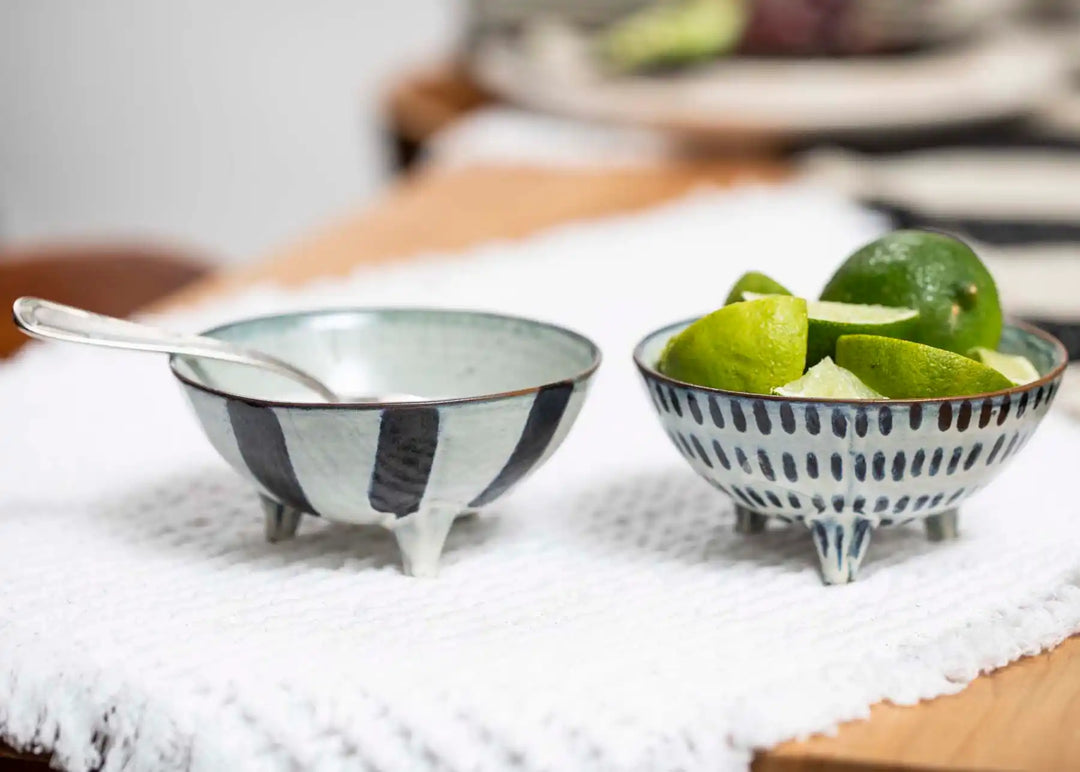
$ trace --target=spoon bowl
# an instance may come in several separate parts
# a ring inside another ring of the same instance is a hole
[[[346,523],[378,524],[394,531],[407,574],[434,575],[450,525],[458,516],[491,505],[543,464],[558,447],[574,422],[601,357],[596,345],[576,333],[537,321],[477,312],[415,309],[343,309],[290,314],[245,320],[207,331],[204,336],[294,362],[341,394],[371,395],[328,404],[313,400],[309,392],[272,372],[221,361],[177,355],[170,362],[207,436],[222,457],[257,488],[264,509],[267,538],[273,541],[292,537],[304,513]]]

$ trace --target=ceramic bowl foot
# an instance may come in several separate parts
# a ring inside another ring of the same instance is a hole
[[[296,533],[302,516],[301,512],[264,495],[260,494],[259,498],[264,512],[264,520],[265,534],[267,541],[273,543],[293,538]]]
[[[741,534],[757,534],[765,531],[768,517],[736,504],[735,513],[736,518],[734,528],[735,532]]]
[[[858,517],[807,521],[807,525],[810,529],[819,558],[823,580],[827,584],[843,584],[854,580],[862,560],[869,546],[872,528],[870,520]]]
[[[959,535],[958,522],[958,509],[953,509],[924,518],[927,539],[934,542],[956,539]]]
[[[440,557],[451,526],[460,512],[452,510],[433,510],[435,511],[418,512],[395,521],[391,526],[401,553],[404,572],[408,575],[416,577],[432,577],[438,574]]]

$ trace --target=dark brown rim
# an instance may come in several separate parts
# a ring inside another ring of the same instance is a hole
[[[545,388],[567,383],[575,384],[587,380],[598,368],[602,361],[602,351],[590,338],[565,327],[521,316],[463,309],[427,307],[335,307],[330,308],[247,317],[208,329],[198,334],[210,336],[228,329],[252,323],[299,317],[309,317],[338,314],[429,313],[476,317],[523,323],[554,331],[585,345],[590,352],[591,360],[589,366],[568,377],[516,390],[455,398],[389,402],[346,402],[334,403],[278,401],[251,397],[215,388],[190,379],[176,370],[176,361],[184,357],[175,354],[169,356],[169,366],[172,373],[182,383],[203,392],[257,406],[308,409],[344,408],[377,410],[404,407],[429,407],[493,401],[536,393]]]
[[[701,317],[696,317],[662,327],[644,336],[634,348],[633,359],[639,371],[644,375],[672,385],[720,395],[780,402],[803,402],[862,405],[894,405],[938,403],[967,399],[974,399],[1016,394],[1046,385],[1060,377],[1069,363],[1068,354],[1063,344],[1054,336],[1032,325],[1019,321],[1010,320],[1007,325],[1040,338],[1054,347],[1058,362],[1050,372],[1033,382],[997,391],[933,398],[899,399],[870,399],[858,400],[831,398],[813,398],[758,394],[712,388],[677,380],[659,372],[654,366],[645,363],[642,355],[644,346],[649,340],[670,330],[686,326]]]

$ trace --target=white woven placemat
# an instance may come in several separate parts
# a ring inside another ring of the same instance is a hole
[[[930,545],[916,527],[878,533],[857,584],[823,588],[807,532],[799,528],[773,530],[756,539],[733,535],[731,505],[692,473],[664,437],[628,360],[635,339],[658,325],[718,306],[736,274],[749,266],[770,272],[799,292],[815,293],[842,256],[877,232],[880,222],[826,193],[790,188],[701,194],[641,216],[565,227],[521,242],[490,244],[458,257],[437,256],[293,292],[260,289],[167,321],[190,328],[267,309],[336,304],[432,304],[504,310],[562,322],[596,338],[607,357],[576,428],[548,466],[482,518],[455,526],[439,579],[418,581],[401,575],[391,537],[381,532],[305,520],[295,542],[267,545],[255,497],[204,442],[161,358],[60,346],[35,346],[0,372],[0,735],[17,746],[54,750],[70,769],[128,769],[711,770],[746,767],[753,750],[863,715],[879,699],[909,702],[956,690],[977,674],[1052,645],[1080,628],[1080,511],[1073,480],[1080,430],[1055,413],[998,482],[965,507],[959,541]]]

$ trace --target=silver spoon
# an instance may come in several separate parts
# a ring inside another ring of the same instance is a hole
[[[147,351],[219,360],[264,369],[290,379],[316,393],[327,402],[334,403],[346,401],[319,380],[300,369],[268,354],[204,336],[173,332],[32,297],[21,297],[13,303],[14,322],[26,334],[33,337],[132,350]],[[388,401],[388,396],[376,399],[356,401]]]

